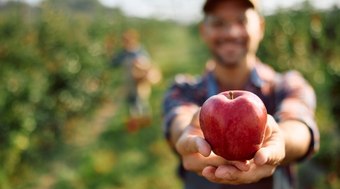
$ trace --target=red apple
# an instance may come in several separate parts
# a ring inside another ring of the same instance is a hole
[[[199,117],[200,125],[206,140],[211,146],[214,153],[228,160],[240,160],[240,161],[252,159],[261,146],[263,142],[267,119],[267,111],[263,102],[257,95],[247,91],[236,90],[234,91],[228,91],[220,93],[211,97],[205,101],[201,108]]]

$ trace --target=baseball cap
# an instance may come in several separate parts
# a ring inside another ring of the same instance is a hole
[[[204,13],[208,13],[214,5],[214,4],[218,2],[223,1],[223,0],[206,0],[203,7],[203,11]],[[242,0],[243,1],[244,1],[250,5],[248,6],[255,8],[253,9],[258,10],[258,0]],[[240,0],[238,0],[240,1],[242,1]],[[227,0],[224,0],[225,1]]]

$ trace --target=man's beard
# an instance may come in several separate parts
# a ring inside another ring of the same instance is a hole
[[[213,53],[213,56],[216,61],[217,64],[221,65],[221,66],[229,69],[233,69],[239,66],[240,65],[240,61],[228,61],[226,60],[221,56],[216,53]]]
[[[215,43],[215,47],[211,49],[211,52],[217,63],[226,68],[232,69],[238,67],[243,60],[244,60],[247,55],[248,51],[249,50],[245,40],[228,40],[224,39],[226,40],[220,40]]]

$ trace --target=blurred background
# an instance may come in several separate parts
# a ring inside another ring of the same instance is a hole
[[[164,92],[177,73],[200,74],[209,55],[206,48],[200,39],[197,27],[201,15],[200,8],[202,0],[181,1],[177,0],[162,0],[144,1],[140,0],[110,1],[82,0],[8,1],[0,0],[0,189],[137,189],[178,189],[182,187],[176,175],[177,160],[163,139],[161,105]],[[268,0],[263,3],[263,10],[266,20],[266,36],[260,48],[258,55],[261,59],[280,71],[291,69],[299,70],[315,88],[318,100],[316,116],[321,133],[321,145],[320,152],[310,160],[298,165],[300,189],[340,189],[340,142],[339,138],[340,120],[340,1],[284,1],[289,3]],[[126,127],[127,109],[124,99],[124,84],[122,68],[112,69],[109,65],[112,57],[122,46],[121,36],[123,31],[132,27],[139,32],[141,42],[150,54],[153,64],[159,68],[163,76],[161,81],[153,86],[150,101],[152,109],[152,121],[146,127],[131,131]]]

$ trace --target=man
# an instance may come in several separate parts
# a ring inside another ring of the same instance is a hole
[[[154,82],[156,78],[155,77],[154,70],[156,70],[151,63],[150,57],[146,50],[142,47],[139,41],[139,35],[137,31],[133,29],[129,29],[123,33],[122,39],[123,41],[123,49],[117,55],[113,57],[111,64],[114,67],[123,66],[125,70],[126,78],[127,96],[127,100],[129,111],[129,117],[127,121],[127,129],[130,131],[135,131],[144,126],[148,125],[150,121],[150,117],[151,109],[149,103],[149,98],[151,91],[152,84],[156,83],[159,81]],[[156,76],[160,77],[160,73]]]
[[[165,96],[164,104],[165,134],[171,146],[181,159],[180,174],[184,182],[185,189],[226,189],[230,188],[255,189],[285,189],[294,188],[294,177],[292,168],[293,164],[306,158],[318,150],[319,134],[314,118],[315,102],[316,101],[314,91],[298,72],[292,71],[280,74],[261,62],[256,56],[258,46],[264,34],[264,21],[257,10],[258,3],[254,0],[206,0],[203,9],[205,15],[200,27],[201,36],[211,52],[213,58],[208,61],[207,70],[204,75],[196,80],[184,77],[177,78]],[[218,156],[213,153],[200,128],[198,118],[200,107],[207,98],[220,92],[234,89],[245,90],[253,92],[261,98],[265,104],[268,112],[267,130],[262,148],[255,154],[254,158],[248,161],[229,161]]]

